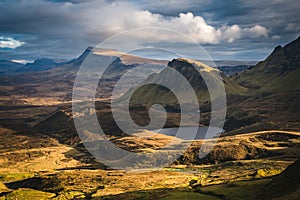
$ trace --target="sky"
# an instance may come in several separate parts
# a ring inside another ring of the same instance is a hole
[[[187,0],[183,1],[167,0],[154,1],[144,0],[93,0],[89,1],[83,0],[0,0],[0,59],[20,61],[24,62],[34,60],[42,57],[68,60],[77,57],[89,46],[96,46],[100,43],[115,35],[130,31],[130,36],[114,47],[120,50],[132,41],[132,37],[138,44],[140,48],[147,47],[163,49],[170,46],[172,50],[185,49],[187,54],[191,57],[198,58],[190,41],[181,39],[175,36],[169,36],[167,32],[144,31],[142,34],[131,30],[146,27],[158,27],[183,34],[203,47],[214,60],[262,60],[268,56],[277,45],[284,45],[300,36],[300,0],[254,0],[250,1],[230,0],[225,1],[217,0]]]

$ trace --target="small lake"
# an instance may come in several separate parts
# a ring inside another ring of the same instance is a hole
[[[151,130],[153,132],[176,137],[185,140],[199,140],[207,138],[212,138],[217,137],[226,130],[216,127],[207,127],[203,126],[205,127],[182,127],[166,128]]]

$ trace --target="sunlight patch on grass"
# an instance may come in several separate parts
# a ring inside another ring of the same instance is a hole
[[[34,173],[14,173],[12,174],[0,174],[0,181],[2,182],[6,182],[17,181],[25,179],[34,177]]]
[[[219,198],[212,196],[202,194],[198,193],[188,192],[174,192],[167,196],[160,199],[161,200],[192,200],[218,200]]]

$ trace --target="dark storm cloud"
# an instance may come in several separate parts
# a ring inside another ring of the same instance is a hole
[[[246,1],[230,0],[226,1],[212,0],[169,1],[164,0],[158,1],[150,1],[146,0],[134,1],[94,0],[90,1],[76,0],[25,0],[21,1],[15,0],[0,0],[0,37],[10,37],[25,44],[15,49],[0,49],[0,59],[26,59],[30,60],[40,57],[48,57],[69,58],[77,56],[88,46],[94,46],[106,38],[116,33],[132,28],[146,26],[159,26],[184,30],[188,27],[181,26],[190,23],[190,29],[185,32],[191,36],[195,36],[197,41],[203,44],[214,57],[225,59],[263,59],[277,44],[283,44],[297,37],[300,31],[300,21],[298,11],[299,1],[286,0]],[[193,27],[199,27],[197,31],[202,30],[209,31],[208,37],[204,38],[194,34]],[[186,15],[187,11],[194,15]]]
[[[70,39],[70,35],[79,36],[80,32],[79,33],[80,26],[74,19],[71,14],[71,9],[66,6],[58,6],[52,3],[40,1],[14,1],[4,1],[0,2],[0,34],[9,36],[17,33],[20,40],[26,41],[26,45],[18,48],[15,52],[18,56],[18,54],[24,59],[28,56],[30,60],[32,56],[39,57],[46,56],[49,54],[59,54],[59,50],[62,46],[62,40],[64,40],[64,46],[73,45],[75,37],[72,37],[73,43]],[[52,47],[53,52],[49,51]],[[72,47],[76,48],[77,44]],[[75,23],[69,23],[73,21]]]
[[[300,27],[300,16],[299,11],[300,5],[300,1],[290,0],[267,0],[263,1],[259,0],[246,1],[234,0],[221,1],[219,0],[197,1],[185,1],[184,6],[181,6],[181,1],[178,1],[169,7],[170,1],[162,0],[157,4],[154,2],[143,0],[143,4],[139,1],[142,8],[146,9],[146,8],[153,12],[157,12],[166,15],[176,15],[181,12],[185,12],[189,11],[194,13],[196,15],[204,16],[206,20],[207,20],[213,24],[237,24],[241,26],[247,26],[255,24],[263,25],[271,29],[272,33],[284,36],[288,34],[291,39],[295,37],[299,32],[299,28],[292,28],[293,27]],[[291,27],[289,30],[288,27]]]
[[[230,53],[233,47],[238,43],[246,48],[251,49],[258,48],[263,49],[264,52],[271,51],[273,47],[279,44],[284,44],[296,38],[300,35],[300,16],[299,11],[300,5],[300,1],[290,0],[264,0],[266,1],[256,0],[249,1],[231,0],[223,1],[217,0],[199,1],[193,0],[189,1],[185,1],[184,6],[181,6],[181,1],[174,1],[176,2],[169,7],[170,1],[165,0],[161,0],[159,4],[151,1],[144,0],[140,1],[141,8],[148,9],[153,12],[160,13],[164,15],[174,16],[181,12],[191,11],[196,15],[203,16],[207,21],[214,25],[231,24],[237,24],[241,27],[247,27],[256,24],[264,26],[268,28],[270,37],[262,40],[250,39],[246,39],[229,44],[224,44],[208,48],[217,49],[223,49],[225,56],[227,48]],[[252,59],[256,57],[260,59],[264,58],[265,54],[257,55],[252,54]]]
[[[28,58],[29,60],[41,57],[62,57],[70,58],[78,55],[88,46],[95,45],[109,35],[109,33],[93,30],[93,28],[100,28],[95,26],[97,24],[97,20],[101,21],[105,21],[105,15],[97,15],[97,7],[100,13],[104,7],[110,6],[104,1],[94,1],[93,4],[83,3],[79,4],[80,1],[49,1],[39,0],[23,1],[13,0],[7,1],[5,0],[0,2],[0,36],[10,37],[13,36],[18,35],[19,40],[27,42],[26,44],[13,51],[15,54],[11,53],[13,50],[1,49],[0,48],[1,58],[6,59],[10,59],[13,57],[22,57],[22,59]]]
[[[134,1],[139,4],[140,8],[149,10],[152,12],[159,13],[164,15],[175,16],[182,12],[191,12],[195,14],[195,15],[206,16],[213,22],[221,23],[242,24],[253,24],[258,22],[263,23],[270,23],[270,18],[272,23],[273,22],[279,19],[285,19],[277,22],[283,23],[286,22],[291,22],[295,21],[299,22],[299,13],[300,1],[290,0],[267,0],[263,1],[259,0],[246,1],[234,0],[228,0],[224,1],[218,0],[196,0],[178,1],[160,0],[159,2],[155,1],[141,0]]]
[[[289,37],[290,40],[295,37],[295,33],[298,34],[300,30],[286,30],[285,27],[289,24],[294,23],[300,25],[300,17],[299,13],[300,1],[290,0],[283,1],[281,0],[277,0],[273,1],[269,0],[263,1],[256,0],[250,1],[240,1],[233,0],[229,1],[224,1],[213,4],[217,6],[208,8],[205,12],[215,13],[211,16],[213,21],[229,21],[232,23],[240,24],[241,26],[245,25],[256,24],[264,25],[270,29],[273,35],[279,35],[282,37]]]

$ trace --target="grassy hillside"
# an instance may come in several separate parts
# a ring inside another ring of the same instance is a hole
[[[299,159],[296,161],[291,165],[287,167],[287,169],[273,179],[262,191],[260,195],[263,199],[284,199],[289,200],[298,199],[300,196],[300,175],[299,171],[300,167],[300,161]]]
[[[271,55],[265,60],[259,63],[255,66],[244,72],[233,77],[233,80],[239,84],[248,88],[251,88],[255,92],[260,91],[274,91],[279,92],[298,90],[300,89],[299,79],[300,71],[299,69],[300,65],[300,37],[283,47],[279,46],[275,48]]]
[[[174,59],[168,63],[168,66],[174,69],[183,75],[190,84],[195,92],[197,96],[199,102],[203,102],[210,101],[210,97],[208,89],[207,84],[208,83],[212,85],[214,89],[220,90],[219,85],[224,84],[226,95],[243,95],[246,93],[247,89],[235,83],[220,71],[214,68],[208,66],[198,61],[181,58],[179,59]],[[165,69],[158,74],[151,74],[148,78],[143,84],[150,82],[159,83],[157,84],[147,84],[140,87],[135,90],[131,99],[131,103],[135,104],[139,103],[146,104],[158,103],[165,104],[173,104],[177,103],[177,99],[172,91],[166,87],[161,85],[162,82],[167,82],[176,87],[174,88],[185,88],[184,83],[178,80],[170,70]],[[190,100],[187,91],[184,89],[179,91],[182,96],[186,96],[188,103]],[[129,94],[126,94],[120,99],[129,98]],[[221,91],[217,91],[217,94],[222,94]],[[218,77],[222,77],[223,83],[221,81]]]

